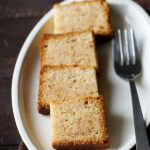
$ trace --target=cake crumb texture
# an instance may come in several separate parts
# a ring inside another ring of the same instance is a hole
[[[77,31],[92,30],[94,31],[94,34],[102,36],[112,36],[112,27],[110,23],[110,12],[109,7],[106,1],[104,0],[91,0],[93,1],[74,2],[70,4],[63,4],[65,5],[55,4],[54,7],[54,18],[55,32],[56,34],[61,33],[73,32]]]
[[[40,46],[40,50],[41,62],[42,66],[46,65],[55,66],[70,66],[74,65],[83,66],[90,66],[95,68],[96,69],[98,68],[97,59],[96,57],[95,42],[93,33],[90,31],[81,31],[83,32],[78,32],[62,34],[44,34],[41,39]]]
[[[38,108],[39,112],[45,114],[49,114],[49,105],[50,101],[62,101],[68,99],[72,99],[76,98],[94,96],[98,96],[98,90],[96,76],[96,72],[94,68],[86,67],[70,66],[66,67],[55,67],[45,66],[41,68],[40,77],[39,93],[38,102]]]
[[[107,130],[104,109],[103,100],[102,96],[97,96],[99,97],[94,97],[78,98],[71,100],[67,100],[60,102],[55,102],[51,101],[50,103],[51,111],[51,117],[52,139],[52,144],[53,148],[60,149],[69,149],[69,146],[71,149],[86,148],[105,148],[109,147],[108,135]]]

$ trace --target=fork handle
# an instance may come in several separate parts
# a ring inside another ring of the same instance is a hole
[[[134,123],[135,130],[136,140],[136,150],[150,150],[150,148],[147,135],[146,128],[142,113],[140,104],[136,88],[134,80],[130,80],[129,83],[130,83],[130,87],[132,98],[133,111]]]

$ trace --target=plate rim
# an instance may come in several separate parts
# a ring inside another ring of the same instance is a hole
[[[17,127],[18,130],[21,137],[28,148],[33,150],[37,150],[36,146],[33,144],[28,135],[24,127],[20,113],[19,109],[18,99],[19,101],[18,95],[18,91],[20,75],[22,66],[26,55],[30,46],[36,35],[47,21],[48,21],[51,16],[52,18],[53,13],[53,9],[50,9],[37,23],[33,28],[27,37],[21,49],[17,58],[16,63],[14,69],[12,80],[11,92],[12,106],[14,116]],[[108,0],[108,3],[131,5],[137,9],[143,16],[145,20],[147,20],[148,21],[150,26],[150,18],[143,8],[136,3],[136,2],[129,0],[119,1],[121,0]],[[135,138],[134,138],[128,143],[130,143],[128,148],[131,148],[135,143]],[[80,0],[66,0],[61,2],[61,4],[63,4],[75,1],[82,1]],[[147,126],[150,122],[150,119],[146,118]],[[146,114],[149,114],[150,112],[149,110]]]

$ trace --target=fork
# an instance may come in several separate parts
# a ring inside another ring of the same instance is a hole
[[[126,29],[125,28],[123,32],[120,29],[118,29],[118,36],[119,44],[119,48],[116,46],[118,46],[115,37],[112,41],[112,46],[114,61],[114,65],[115,71],[120,77],[125,79],[130,82],[129,83],[131,92],[133,111],[134,122],[136,141],[136,149],[139,150],[150,150],[148,139],[146,131],[145,123],[143,117],[139,100],[135,84],[134,79],[140,75],[141,71],[141,64],[135,38],[134,34],[133,29],[130,29],[129,31]],[[124,33],[124,38],[123,38],[122,34],[123,33]]]

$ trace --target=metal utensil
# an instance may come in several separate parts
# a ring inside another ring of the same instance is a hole
[[[143,117],[139,100],[135,84],[134,79],[140,75],[141,71],[141,64],[137,47],[134,34],[133,29],[131,29],[128,31],[127,29],[123,30],[123,33],[119,28],[118,31],[118,36],[119,44],[119,48],[117,48],[117,45],[115,37],[112,41],[112,45],[114,60],[114,64],[115,72],[121,77],[129,81],[132,98],[133,113],[134,119],[134,123],[136,139],[136,149],[139,150],[150,150],[148,139],[146,131],[145,123]]]

